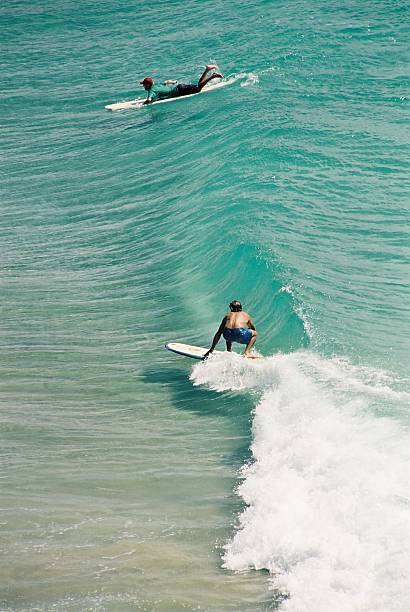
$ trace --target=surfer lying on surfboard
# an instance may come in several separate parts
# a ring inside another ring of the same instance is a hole
[[[143,104],[148,104],[164,99],[199,93],[207,83],[216,78],[224,78],[219,72],[208,73],[212,70],[218,68],[217,65],[209,64],[211,65],[206,65],[205,70],[199,80],[197,85],[193,84],[177,84],[177,81],[168,80],[164,82],[162,86],[156,85],[154,79],[150,77],[145,77],[140,83],[148,93],[147,99],[145,100]]]
[[[223,319],[213,339],[212,345],[208,352],[204,354],[204,358],[208,357],[210,353],[212,353],[220,339],[222,334],[226,342],[227,351],[232,351],[232,342],[237,342],[241,344],[247,344],[243,355],[249,358],[256,358],[249,352],[256,342],[257,334],[254,324],[249,314],[243,311],[241,303],[237,300],[233,300],[229,305],[230,311]]]

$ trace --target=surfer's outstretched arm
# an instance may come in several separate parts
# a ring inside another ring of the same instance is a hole
[[[210,353],[212,353],[219,341],[223,332],[226,323],[227,317],[225,316],[222,321],[213,339],[211,348],[205,353],[204,358],[208,357]]]

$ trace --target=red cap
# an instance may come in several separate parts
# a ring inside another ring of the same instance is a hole
[[[147,77],[140,81],[141,86],[142,85],[153,85],[154,81],[151,77]]]

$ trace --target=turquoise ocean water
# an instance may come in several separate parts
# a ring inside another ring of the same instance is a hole
[[[77,0],[10,0],[0,8],[1,32],[1,396],[0,609],[5,610],[280,610],[296,612],[402,612],[410,609],[408,570],[410,522],[408,401],[409,307],[409,14],[407,2],[372,0],[270,2]],[[250,364],[238,355],[221,355],[199,364],[163,351],[164,342],[175,340],[207,346],[232,298],[241,299],[259,329],[258,349],[268,359]],[[137,81],[146,76],[195,81],[205,63],[215,61],[233,84],[207,95],[130,112],[109,113],[103,105],[139,96]]]

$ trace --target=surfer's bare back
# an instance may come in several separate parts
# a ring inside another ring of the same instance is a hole
[[[148,93],[147,99],[145,100],[143,104],[149,104],[160,100],[199,93],[205,85],[213,79],[218,78],[223,78],[223,75],[218,72],[213,72],[209,74],[211,71],[218,68],[218,66],[214,64],[206,65],[205,69],[199,80],[197,85],[193,84],[177,84],[177,81],[169,80],[164,81],[163,85],[156,85],[154,79],[151,77],[145,77],[140,83]]]

